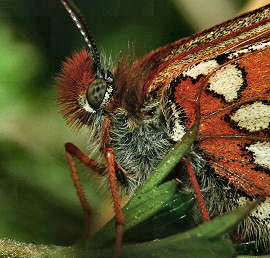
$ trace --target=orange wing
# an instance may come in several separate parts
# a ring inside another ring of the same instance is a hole
[[[239,189],[243,190],[250,195],[262,194],[270,196],[270,50],[269,45],[266,40],[263,50],[246,53],[242,56],[229,62],[211,74],[204,83],[204,88],[201,93],[200,104],[201,113],[200,114],[199,147],[207,158],[211,165],[219,175],[224,176]],[[217,83],[217,78],[219,78],[223,84]]]
[[[167,98],[185,114],[184,125],[187,130],[192,125],[196,119],[200,119],[200,125],[197,146],[205,159],[215,171],[219,175],[226,178],[238,189],[244,190],[249,196],[259,194],[270,195],[270,141],[269,137],[270,111],[270,5],[264,7],[182,40],[178,41],[151,53],[132,67],[134,76],[140,77],[137,83],[138,96],[144,94],[149,98],[158,92],[163,99]],[[176,141],[182,133],[175,133],[172,137]],[[174,109],[171,113],[174,115]]]

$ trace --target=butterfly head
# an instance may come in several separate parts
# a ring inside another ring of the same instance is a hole
[[[112,95],[114,94],[113,77],[111,72],[101,69],[100,64],[96,62],[90,52],[83,48],[80,52],[75,52],[72,57],[67,59],[63,64],[62,69],[57,79],[57,85],[58,95],[57,100],[62,109],[62,113],[67,120],[69,124],[74,124],[79,127],[83,125],[90,125],[95,117],[99,117],[106,112],[107,106],[110,102]]]
[[[68,123],[80,127],[83,125],[90,125],[94,124],[96,120],[100,119],[108,110],[108,105],[114,92],[114,81],[112,73],[101,65],[100,57],[94,40],[77,7],[70,1],[60,0],[62,4],[74,22],[82,36],[88,48],[87,50],[83,49],[79,52],[75,52],[72,57],[67,59],[63,64],[62,69],[57,79],[57,87],[58,95],[57,100]]]

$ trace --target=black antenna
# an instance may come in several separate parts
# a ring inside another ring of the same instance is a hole
[[[70,0],[60,0],[60,1],[65,8],[66,10],[69,14],[71,18],[74,22],[79,31],[88,47],[92,56],[96,70],[98,76],[102,77],[101,67],[100,58],[95,42],[81,13],[77,6]]]

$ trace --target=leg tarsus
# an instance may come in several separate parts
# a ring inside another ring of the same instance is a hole
[[[115,247],[114,251],[113,256],[112,258],[117,258],[121,255],[120,254],[122,243],[123,233],[124,227],[124,223],[122,224],[117,224],[116,227],[117,232],[116,233]]]
[[[116,238],[115,247],[114,251],[113,258],[115,258],[119,257],[122,243],[123,231],[123,225],[125,224],[125,220],[124,215],[121,208],[121,204],[119,194],[117,188],[117,181],[115,171],[115,161],[114,152],[112,148],[106,148],[105,151],[105,157],[107,162],[108,168],[110,186],[112,194],[112,198],[114,206],[116,222],[117,231]]]

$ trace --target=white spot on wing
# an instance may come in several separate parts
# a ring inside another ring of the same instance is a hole
[[[242,73],[242,71],[234,65],[232,64],[228,64],[216,72],[209,80],[209,90],[210,90],[218,94],[223,96],[226,102],[231,102],[238,98],[238,92],[243,84],[244,83],[244,79]]]
[[[177,141],[181,140],[185,133],[184,128],[179,122],[180,121],[176,121],[174,126],[172,136],[171,135],[172,140]]]
[[[189,76],[195,79],[200,75],[204,75],[205,76],[207,75],[219,67],[219,65],[216,60],[207,60],[209,61],[204,61],[193,66],[192,66],[185,71],[183,72],[183,76]]]
[[[172,119],[174,122],[174,126],[172,130],[171,139],[175,141],[177,141],[181,140],[185,133],[185,128],[181,123],[179,120],[179,114],[181,111],[176,108],[175,104],[172,104],[171,106],[173,118]]]
[[[235,114],[231,116],[231,119],[236,122],[239,127],[247,130],[251,132],[259,131],[265,129],[269,127],[270,119],[270,105],[264,104],[262,102],[258,101],[251,104],[240,107],[235,113]]]
[[[267,168],[270,169],[270,143],[268,142],[258,142],[254,144],[249,145],[251,146],[249,146],[245,148],[253,153],[254,162],[259,165]]]

